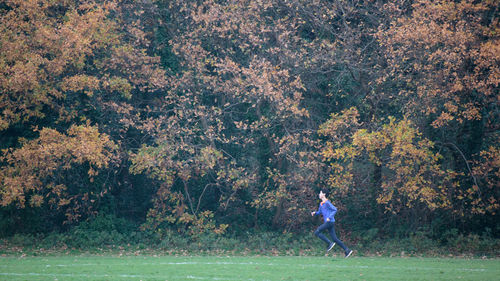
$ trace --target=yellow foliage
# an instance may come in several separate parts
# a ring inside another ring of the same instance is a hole
[[[373,131],[366,129],[359,129],[344,137],[348,142],[341,146],[328,141],[322,151],[326,159],[331,162],[330,168],[332,173],[329,182],[332,187],[338,190],[347,189],[352,185],[354,173],[353,169],[355,160],[364,156],[374,165],[384,167],[385,171],[382,176],[381,189],[376,191],[378,195],[376,201],[385,206],[387,210],[392,211],[411,207],[418,202],[424,203],[428,208],[432,209],[449,206],[445,190],[435,180],[444,181],[444,173],[437,162],[440,157],[438,153],[433,152],[433,143],[423,137],[408,119],[398,120],[390,116],[389,122],[383,125],[379,130]],[[339,129],[333,120],[329,120],[322,128],[322,133],[326,132],[325,128]],[[331,115],[336,120],[341,120],[347,116],[341,115]],[[336,132],[332,130],[327,134],[335,136]]]

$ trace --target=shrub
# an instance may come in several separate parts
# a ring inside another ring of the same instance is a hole
[[[16,234],[10,239],[10,243],[14,246],[23,247],[31,247],[36,244],[34,235],[29,234]]]
[[[89,219],[79,224],[75,229],[84,230],[88,230],[101,232],[108,231],[108,232],[113,231],[124,234],[129,233],[137,229],[137,226],[131,222],[125,219],[116,217],[116,216],[108,214],[102,214],[104,215],[99,215],[94,218]]]

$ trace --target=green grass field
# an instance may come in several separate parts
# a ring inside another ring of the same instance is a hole
[[[186,257],[164,256],[157,257],[147,256],[61,256],[55,257],[0,257],[0,280],[500,280],[500,260],[429,258],[409,258],[353,257],[348,259],[329,257],[255,257],[230,257],[200,256]]]

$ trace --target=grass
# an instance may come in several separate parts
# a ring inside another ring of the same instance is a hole
[[[70,256],[21,257],[17,256],[0,257],[0,280],[500,280],[500,260],[494,259],[418,258],[356,257],[346,259],[342,257],[264,256],[139,256]]]

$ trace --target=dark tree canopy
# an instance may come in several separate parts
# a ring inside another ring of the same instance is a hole
[[[328,188],[342,216],[353,222],[353,229],[376,227],[390,231],[390,224],[408,225],[408,232],[439,217],[444,224],[467,231],[497,225],[500,195],[499,89],[500,77],[500,18],[497,1],[329,1],[325,0],[199,1],[49,1],[4,0],[0,5],[0,199],[2,217],[14,214],[12,223],[28,219],[44,223],[43,232],[70,226],[105,212],[137,222],[145,230],[163,231],[173,229],[194,235],[258,228],[303,231],[309,222],[309,210],[316,208],[318,189]],[[13,232],[35,231],[22,223]]]

